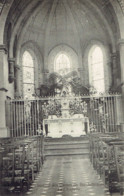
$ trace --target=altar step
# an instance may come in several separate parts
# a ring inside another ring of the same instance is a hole
[[[53,142],[51,143],[56,142],[58,143],[59,141],[62,142],[63,140],[63,142],[67,141],[70,142],[68,141],[72,142],[73,140],[73,142],[80,141],[84,141],[88,140],[87,137],[87,135],[82,135],[81,137],[77,137],[65,136],[64,138],[64,136],[60,138],[56,138],[46,137],[45,140],[47,142]]]
[[[82,155],[86,157],[90,156],[89,155],[89,142],[87,138],[88,137],[81,137],[79,138],[70,138],[72,139],[68,138],[46,138],[45,140],[45,144],[44,148],[45,152],[45,156],[62,156],[69,155],[67,156],[72,155]]]

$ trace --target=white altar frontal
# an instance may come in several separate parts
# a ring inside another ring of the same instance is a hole
[[[49,115],[48,118],[43,120],[43,125],[44,135],[46,132],[46,125],[47,127],[47,135],[48,137],[59,138],[65,135],[68,135],[74,137],[79,137],[83,135],[86,135],[87,132],[89,132],[89,121],[88,117],[86,117],[83,113],[81,114],[75,114],[71,113],[70,115],[70,101],[66,98],[62,98],[61,101],[61,115],[62,116],[58,117],[55,115]],[[75,101],[76,105],[77,108],[79,106],[76,104],[81,104],[77,101]],[[82,111],[84,108],[84,104],[86,103],[80,103],[82,104]],[[71,103],[73,103],[72,101]]]
[[[86,131],[87,133],[89,130],[89,123],[88,118],[83,116],[84,115],[76,115],[71,118],[54,118],[54,116],[53,116],[49,119],[45,119],[44,122],[44,128],[45,130],[45,125],[48,125],[48,136],[51,137],[55,138],[59,138],[65,135],[69,135],[73,137],[79,137],[83,135],[86,135]]]

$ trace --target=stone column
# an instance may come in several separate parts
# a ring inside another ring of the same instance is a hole
[[[123,109],[122,115],[123,115],[122,130],[124,133],[124,38],[123,40],[119,40],[119,44],[120,56],[120,60],[121,74],[121,80],[122,94],[122,109],[123,107],[122,111]]]
[[[121,81],[122,89],[123,99],[124,97],[124,40],[120,40],[119,44],[120,54],[120,60],[121,74]]]
[[[85,79],[83,73],[84,72],[83,68],[78,68],[79,76],[80,74],[81,83],[83,86],[85,81],[83,80]]]
[[[15,97],[17,97],[21,96],[19,89],[19,75],[20,69],[19,65],[15,65],[14,68],[14,83],[15,93]]]
[[[112,83],[113,87],[116,87],[116,83],[117,69],[117,55],[118,54],[114,53],[111,55],[112,61],[112,72],[113,76],[112,79]]]
[[[13,58],[9,58],[9,81],[11,84],[14,80],[14,73],[15,69],[14,71],[15,59]]]
[[[7,55],[7,51],[4,45],[0,45],[0,137],[9,137],[9,132],[6,126],[6,115],[5,110],[6,112],[5,106],[6,108],[5,104],[6,96],[7,89],[8,77],[8,70]]]
[[[43,80],[44,84],[48,84],[47,83],[49,72],[47,69],[45,69],[43,75],[44,73],[44,82]]]

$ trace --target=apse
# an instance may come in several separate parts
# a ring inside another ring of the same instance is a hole
[[[124,189],[124,171],[123,169],[124,161],[124,92],[124,5],[123,0],[25,0],[5,0],[0,2],[0,195],[4,196],[8,195],[55,196],[78,196],[87,195],[92,196],[123,195]]]

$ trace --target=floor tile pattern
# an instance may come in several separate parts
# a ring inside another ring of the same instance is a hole
[[[94,170],[89,160],[89,159],[79,156],[73,157],[75,156],[65,156],[61,157],[57,157],[47,158],[43,167],[41,171],[30,188],[26,195],[35,196],[109,196],[110,194],[107,188],[105,188],[103,183],[100,178]]]

